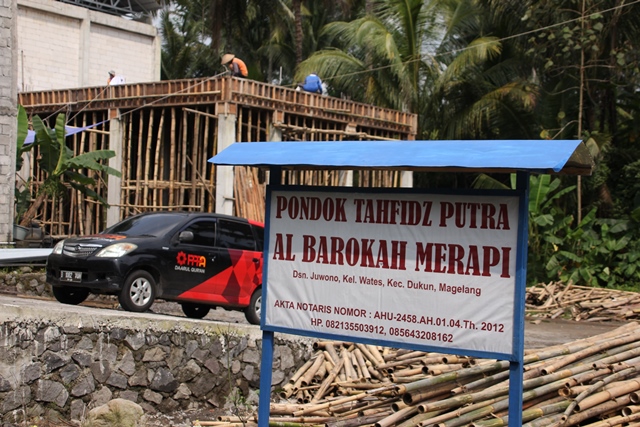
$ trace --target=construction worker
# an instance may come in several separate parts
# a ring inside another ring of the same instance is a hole
[[[238,58],[236,58],[234,54],[226,54],[222,57],[221,64],[224,65],[228,65],[228,67],[234,77],[248,77],[248,70],[244,62]]]
[[[303,84],[299,86],[302,90],[315,93],[322,94],[323,92],[323,82],[315,72],[313,72],[307,76]]]

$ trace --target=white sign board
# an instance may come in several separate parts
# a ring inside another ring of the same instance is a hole
[[[269,210],[269,226],[265,313],[265,326],[328,335],[356,337],[396,344],[407,344],[512,354],[514,304],[518,225],[518,197],[385,192],[295,191],[280,189],[271,191]]]

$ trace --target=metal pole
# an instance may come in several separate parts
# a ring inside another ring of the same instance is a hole
[[[513,427],[522,427],[524,350],[524,323],[526,288],[526,280],[528,229],[528,212],[529,172],[517,172],[516,191],[520,194],[519,207],[519,226],[517,240],[516,277],[515,286],[513,346],[512,358],[510,362],[509,375],[509,405],[508,426]]]
[[[270,402],[272,378],[274,339],[274,332],[263,330],[262,337],[262,349],[260,373],[260,389],[258,415],[258,427],[268,427],[270,415]],[[268,284],[266,281],[268,266],[268,259],[269,241],[268,234],[265,238],[263,279],[261,321],[261,327],[264,327],[267,307],[265,303],[268,290]],[[282,173],[281,168],[277,167],[271,167],[269,175],[269,185],[275,186],[280,184]],[[269,206],[266,204],[265,209],[266,226],[265,233],[269,232]]]

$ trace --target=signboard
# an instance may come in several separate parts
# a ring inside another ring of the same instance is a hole
[[[511,355],[513,350],[515,289],[519,198],[512,193],[434,194],[377,190],[357,192],[352,188],[292,189],[283,187],[270,190],[268,201],[268,250],[264,329],[289,331],[306,335],[349,337],[395,345],[427,346]]]

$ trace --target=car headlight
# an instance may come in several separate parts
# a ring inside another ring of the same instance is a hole
[[[64,240],[61,240],[55,245],[52,251],[53,254],[61,254],[64,246]]]
[[[137,245],[130,243],[117,243],[106,247],[102,249],[95,255],[96,257],[113,258],[118,258],[127,254],[137,249]]]

